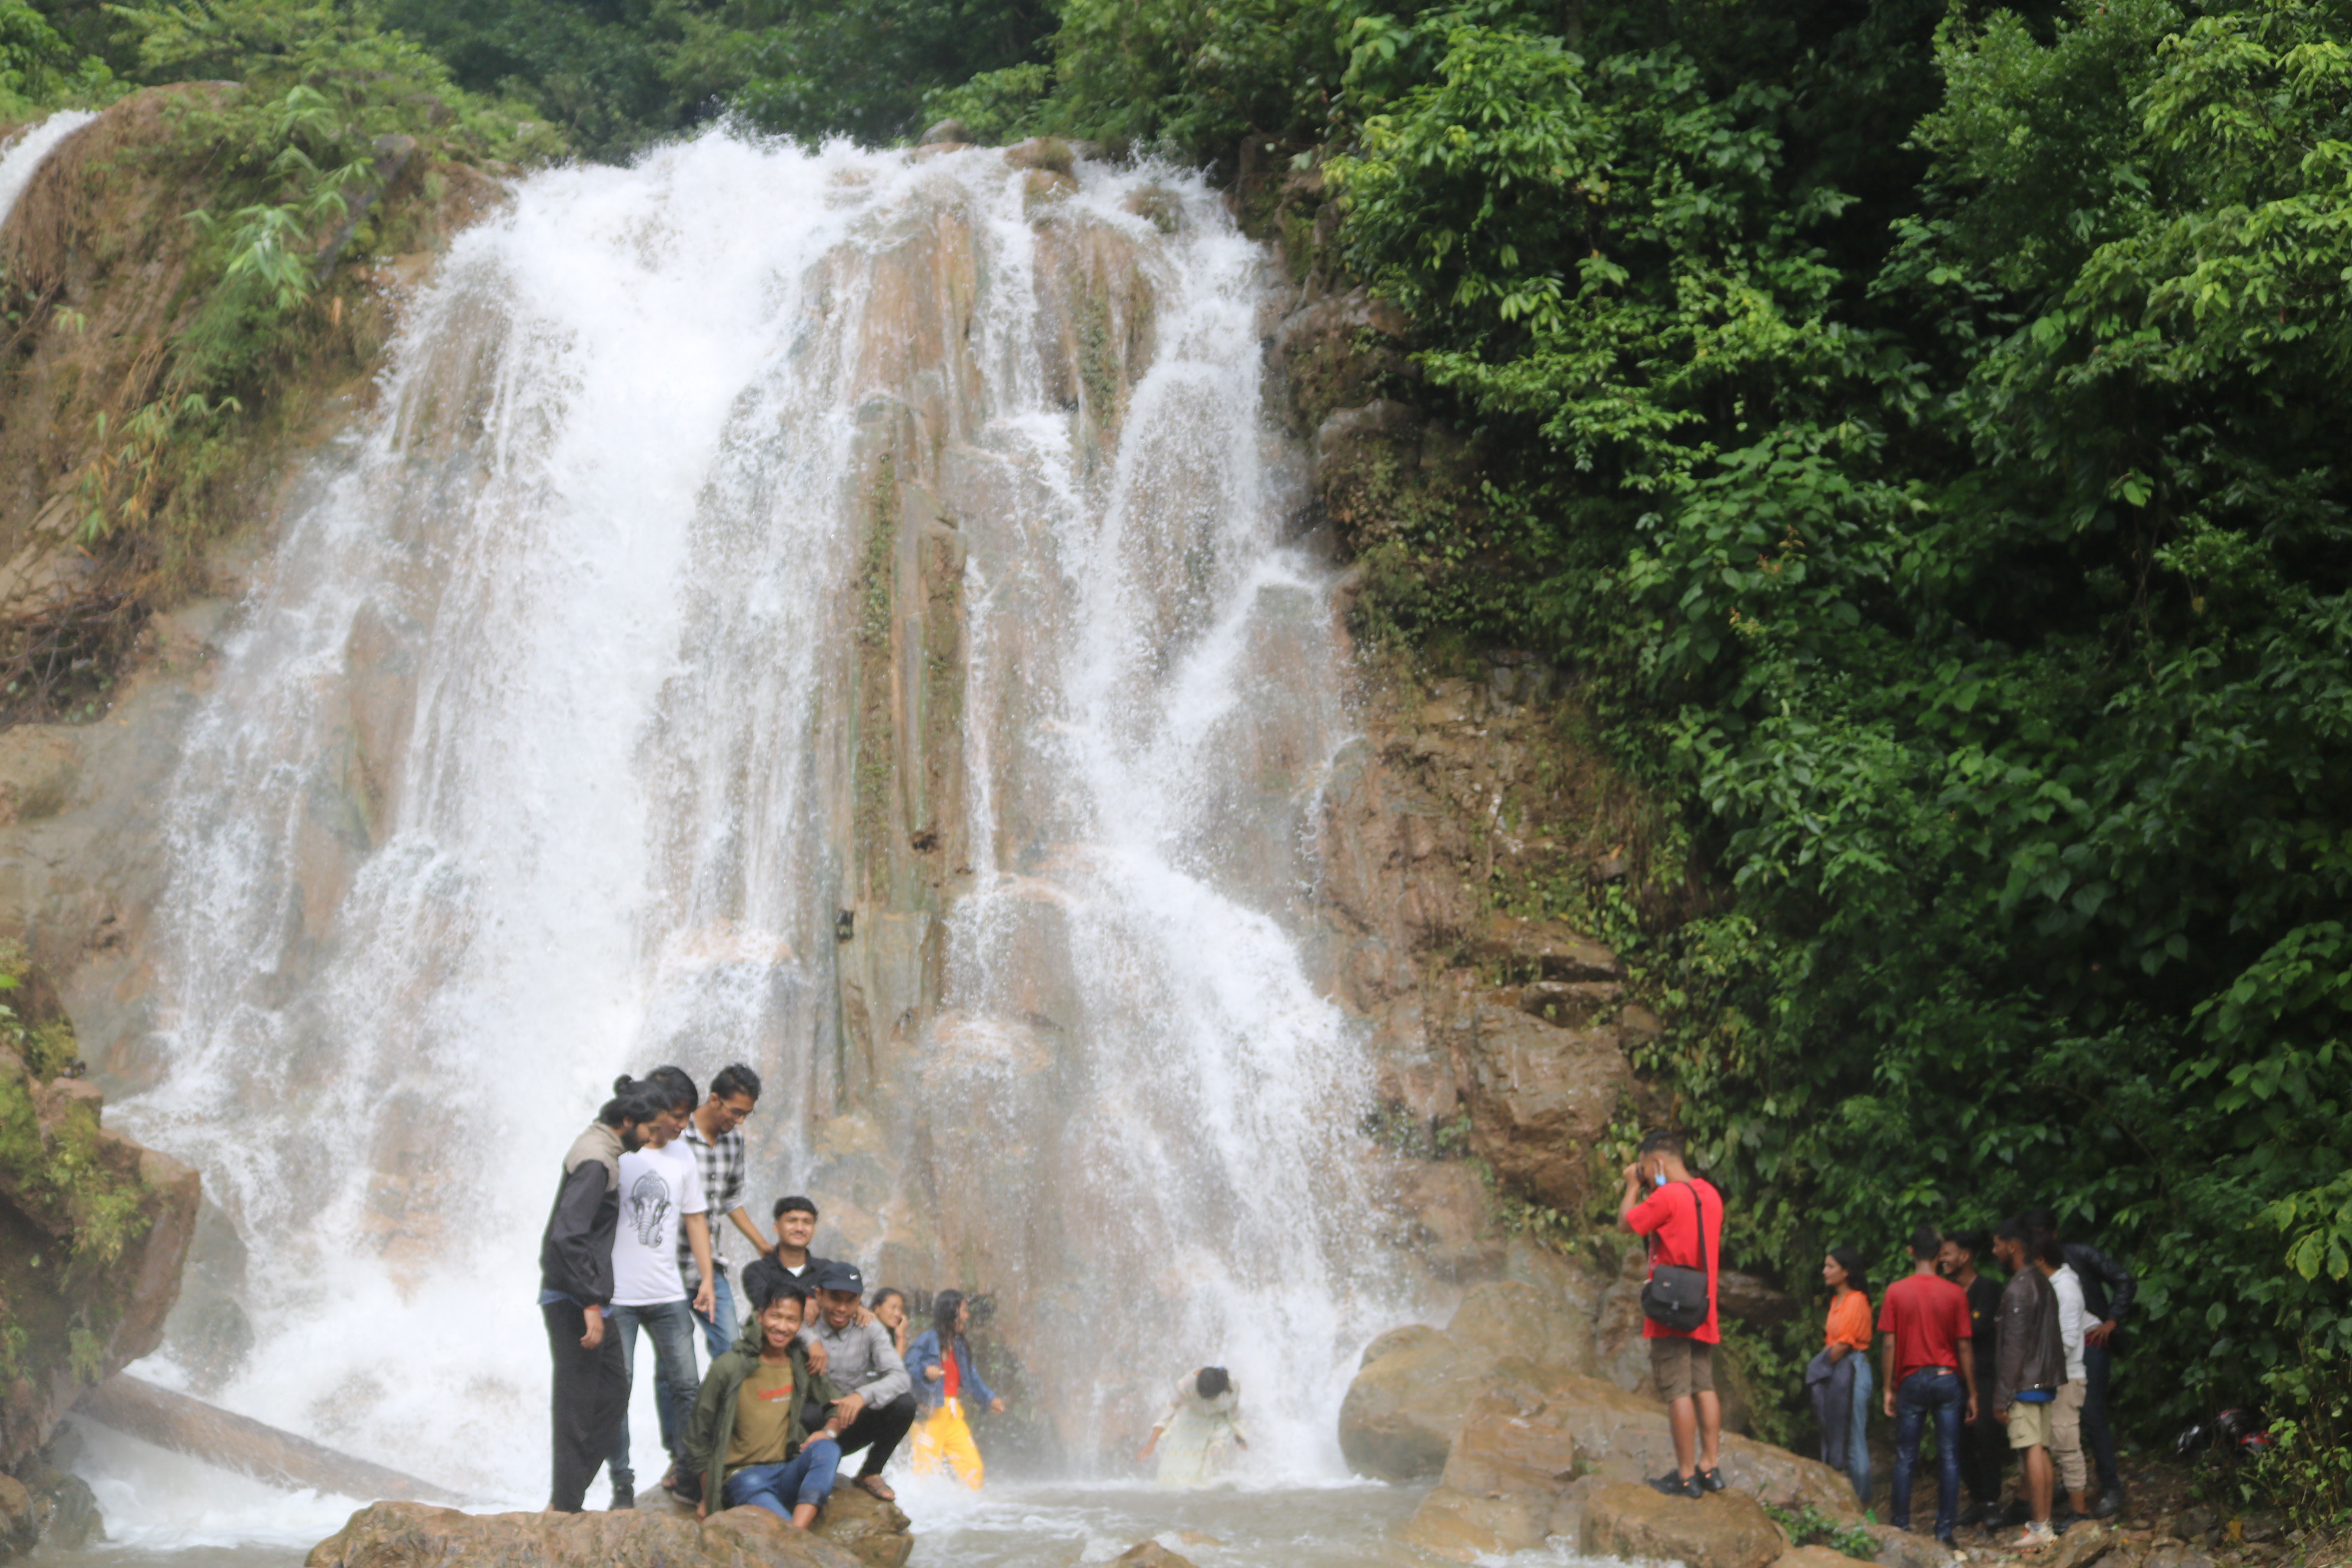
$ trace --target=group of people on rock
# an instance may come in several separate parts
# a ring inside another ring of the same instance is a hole
[[[2053,1210],[2034,1207],[1990,1232],[1920,1226],[1908,1243],[1913,1272],[1887,1287],[1876,1312],[1885,1382],[1876,1403],[1896,1423],[1891,1523],[1908,1529],[1913,1482],[1923,1432],[1935,1423],[1939,1473],[1936,1535],[1948,1545],[1958,1526],[2023,1527],[2011,1545],[2026,1552],[2047,1546],[2075,1518],[2110,1518],[2125,1502],[2106,1404],[2113,1359],[2137,1290],[2134,1274],[2093,1244],[2062,1238]],[[1824,1434],[1823,1460],[1846,1472],[1863,1503],[1870,1501],[1871,1310],[1865,1270],[1854,1249],[1840,1247],[1824,1259],[1823,1279],[1832,1294],[1824,1344],[1806,1374]],[[2021,1457],[2021,1493],[2005,1510],[2000,1502],[2006,1458],[2013,1450]],[[1980,1260],[2006,1273],[2005,1283],[1979,1271]],[[1964,1477],[1972,1502],[1964,1513],[1958,1502]],[[2070,1506],[2063,1514],[2053,1510],[2061,1488]]]
[[[1874,1313],[1863,1258],[1850,1247],[1832,1248],[1822,1270],[1832,1295],[1822,1347],[1805,1374],[1823,1431],[1823,1460],[1846,1473],[1864,1507],[1873,1494],[1867,1426],[1873,1405],[1896,1423],[1890,1523],[1907,1531],[1921,1438],[1931,1421],[1936,1428],[1939,1487],[1934,1533],[1948,1547],[1959,1526],[2023,1527],[2011,1547],[2030,1552],[2051,1544],[2073,1517],[2109,1518],[2125,1503],[2107,1406],[2108,1378],[2137,1288],[2131,1272],[2092,1244],[2061,1238],[2053,1211],[2036,1207],[1987,1233],[1921,1226],[1908,1242],[1912,1272],[1886,1288]],[[1714,1380],[1723,1196],[1687,1168],[1680,1135],[1662,1131],[1645,1135],[1623,1173],[1620,1222],[1644,1239],[1651,1254],[1643,1329],[1658,1393],[1667,1403],[1676,1468],[1650,1483],[1671,1496],[1700,1498],[1725,1486],[1719,1468],[1721,1408]],[[1676,1273],[1705,1279],[1704,1317],[1671,1321],[1676,1292],[1658,1287]],[[2000,1504],[2006,1456],[2021,1455],[2021,1494],[2005,1510]],[[2072,1515],[2053,1516],[2056,1490],[2063,1487]],[[1979,1262],[1995,1263],[2008,1277],[2002,1283],[1979,1271]],[[1873,1341],[1881,1347],[1881,1383],[1873,1381]],[[1964,1476],[1974,1503],[1964,1514],[1958,1502]]]
[[[974,1402],[1000,1414],[1005,1405],[981,1378],[970,1348],[971,1305],[959,1290],[940,1290],[930,1302],[931,1326],[910,1339],[907,1295],[888,1287],[868,1297],[856,1266],[812,1255],[819,1210],[805,1195],[776,1200],[772,1240],[745,1209],[747,1166],[742,1125],[755,1111],[761,1083],[747,1066],[722,1068],[704,1099],[683,1069],[664,1066],[639,1080],[623,1077],[590,1127],[572,1144],[542,1241],[540,1301],[553,1362],[551,1510],[578,1512],[600,1466],[609,1466],[614,1509],[635,1506],[627,1414],[639,1331],[654,1348],[656,1416],[670,1465],[662,1488],[699,1512],[754,1504],[805,1529],[831,1496],[843,1461],[865,1455],[853,1483],[885,1501],[895,1496],[882,1471],[912,1429],[917,1473],[948,1469],[977,1489],[984,1469],[963,1413]],[[730,1222],[758,1256],[741,1270],[739,1303],[711,1216]],[[697,1373],[697,1328],[710,1358],[707,1372]]]

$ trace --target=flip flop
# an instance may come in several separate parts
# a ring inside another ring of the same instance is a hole
[[[887,1502],[896,1500],[896,1493],[878,1475],[856,1477],[854,1483],[877,1500]]]

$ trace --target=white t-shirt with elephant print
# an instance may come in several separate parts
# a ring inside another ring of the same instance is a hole
[[[697,1158],[683,1142],[675,1140],[660,1150],[646,1149],[623,1154],[619,1166],[620,1215],[614,1247],[614,1305],[647,1306],[687,1299],[677,1260],[682,1215],[707,1212]]]

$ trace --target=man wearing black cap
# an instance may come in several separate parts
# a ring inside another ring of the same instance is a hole
[[[861,1310],[865,1282],[854,1265],[833,1260],[823,1265],[816,1280],[819,1314],[803,1339],[813,1336],[824,1348],[830,1376],[836,1387],[850,1392],[835,1407],[837,1418],[846,1423],[838,1438],[842,1458],[868,1450],[855,1483],[877,1498],[890,1501],[896,1495],[880,1475],[915,1420],[916,1404],[910,1379],[887,1329]]]

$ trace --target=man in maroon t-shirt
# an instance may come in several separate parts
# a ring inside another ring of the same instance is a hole
[[[1936,1421],[1938,1441],[1939,1489],[1935,1535],[1947,1548],[1952,1544],[1960,1489],[1960,1433],[1964,1421],[1974,1421],[1978,1408],[1972,1340],[1972,1321],[1965,1290],[1935,1271],[1943,1239],[1933,1226],[1921,1226],[1910,1241],[1915,1273],[1890,1285],[1883,1299],[1878,1329],[1885,1336],[1884,1413],[1896,1421],[1891,1523],[1899,1530],[1909,1530],[1911,1490],[1923,1430],[1930,1416]]]
[[[1720,1339],[1717,1310],[1723,1201],[1712,1184],[1692,1176],[1684,1163],[1684,1142],[1678,1134],[1655,1131],[1642,1140],[1635,1163],[1625,1167],[1620,1217],[1628,1229],[1649,1239],[1650,1267],[1677,1266],[1706,1270],[1708,1314],[1697,1327],[1685,1332],[1670,1330],[1645,1316],[1643,1335],[1649,1342],[1654,1377],[1667,1405],[1678,1469],[1650,1483],[1666,1495],[1696,1498],[1724,1487],[1718,1468],[1721,1410],[1712,1377],[1712,1352]]]

